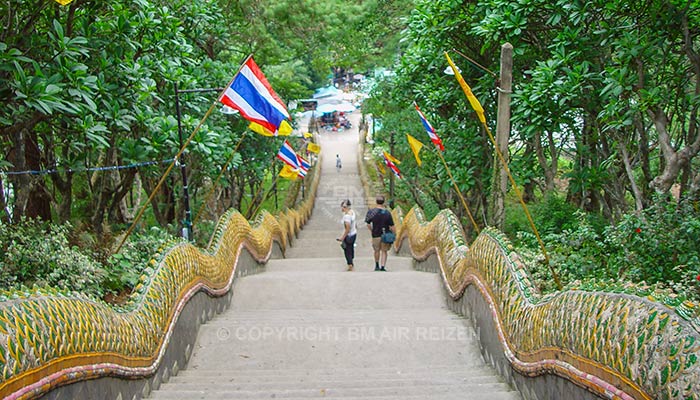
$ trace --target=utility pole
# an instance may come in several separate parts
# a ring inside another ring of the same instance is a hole
[[[510,132],[510,102],[512,87],[513,49],[511,43],[506,43],[501,47],[500,70],[500,78],[497,86],[498,94],[498,105],[497,120],[496,141],[498,148],[504,159],[507,165],[510,157],[508,147]],[[492,189],[491,216],[491,225],[496,227],[502,230],[505,222],[505,208],[504,204],[508,186],[508,178],[506,170],[499,160],[496,153],[493,160],[494,171]]]
[[[180,166],[182,178],[183,190],[183,204],[185,211],[185,218],[183,224],[183,228],[182,237],[188,240],[193,240],[193,227],[190,207],[188,185],[184,151],[179,160],[177,160]],[[183,141],[181,119],[181,110],[179,98],[179,93],[204,92],[222,92],[222,88],[191,89],[187,90],[179,90],[177,82],[174,82],[175,101],[178,129],[178,135],[180,147],[182,149]]]
[[[183,203],[185,210],[185,217],[182,235],[186,240],[190,240],[192,237],[192,222],[190,205],[189,200],[188,185],[185,158],[185,154],[183,153],[178,161],[180,165],[183,189]],[[178,130],[179,145],[182,147],[183,143],[181,120],[181,112],[179,98],[178,84],[175,81],[174,85]]]

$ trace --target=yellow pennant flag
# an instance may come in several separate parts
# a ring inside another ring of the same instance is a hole
[[[305,132],[304,134],[303,132],[303,137],[308,139],[313,137],[313,134],[309,132]]]
[[[307,150],[310,152],[316,153],[316,154],[320,153],[320,151],[321,149],[319,145],[311,142],[310,141],[307,145]]]
[[[377,161],[376,164],[378,170],[383,176],[386,172],[385,166],[384,162]]]
[[[293,169],[293,168],[286,164],[284,164],[282,169],[280,170],[279,175],[280,177],[285,178],[291,180],[295,180],[298,178],[299,174],[298,170]]]
[[[415,157],[418,166],[421,166],[422,162],[419,156],[420,151],[423,146],[422,142],[421,142],[409,134],[406,134],[409,145]]]
[[[455,76],[463,90],[472,107],[478,115],[480,122],[485,123],[485,119],[484,110],[478,100],[474,95],[467,83],[465,82],[458,69],[453,62],[449,56],[447,52],[444,52],[445,56],[449,64],[453,71]]]
[[[57,2],[61,5],[66,5],[72,2],[74,0],[56,0],[56,2]]]
[[[286,136],[290,135],[293,129],[289,123],[285,120],[283,120],[278,129],[277,135],[267,129],[261,125],[254,122],[249,123],[249,128],[254,132],[259,134],[263,136]]]
[[[383,153],[385,157],[386,158],[393,163],[397,165],[399,165],[402,163],[392,155],[385,151]]]

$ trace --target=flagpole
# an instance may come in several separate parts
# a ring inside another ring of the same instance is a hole
[[[439,149],[436,149],[440,159],[445,167],[449,177],[468,215],[468,216],[476,231],[477,235],[480,233],[480,230],[472,215],[468,206],[460,190],[457,185],[455,180],[446,162],[442,153]]]
[[[267,193],[263,197],[260,202],[253,211],[248,217],[248,218],[252,218],[258,211],[259,209],[267,198],[268,198],[270,193],[275,186],[277,181],[279,177],[279,174],[275,174],[275,177],[272,182],[270,188]],[[273,173],[274,171],[274,166],[275,158],[277,157],[273,157],[270,169]],[[261,190],[259,190],[257,194],[256,193],[256,198],[257,196]],[[265,185],[263,185],[262,183],[260,189]],[[303,181],[302,184],[303,186]]]
[[[115,253],[118,253],[121,248],[128,237],[130,235],[143,214],[146,208],[150,203],[166,178],[174,166],[178,161],[187,146],[191,141],[215,107],[218,100],[212,104],[193,132],[182,145],[175,157],[161,177],[159,181],[146,202],[141,208],[132,224],[116,249]]]
[[[255,199],[257,199],[260,194],[261,193],[264,186],[264,181],[265,177],[263,175],[260,186],[253,197],[251,198],[251,202],[250,206],[246,212],[246,219],[251,219],[254,214],[254,212],[256,212],[258,207],[254,203]],[[275,159],[277,157],[273,157],[272,160],[269,170],[273,170]],[[255,206],[257,208],[253,209],[253,213],[251,213],[251,207]],[[262,199],[261,202],[262,204]]]
[[[192,133],[182,145],[178,152],[169,166],[161,177],[155,188],[149,196],[149,198],[139,211],[132,224],[129,228],[116,249],[115,254],[118,253],[125,242],[130,235],[143,214],[145,209],[152,200],[158,190],[174,166],[178,161],[185,149],[214,109],[222,96],[238,75],[247,61],[252,57],[252,53],[245,58],[244,62],[240,65],[239,69],[227,86],[223,88],[223,89],[217,98],[212,104]]]
[[[229,164],[232,160],[246,135],[247,131],[244,131],[236,146],[224,165],[221,171],[212,184],[212,186],[208,192],[202,205],[195,216],[193,223],[194,224],[198,221],[199,217],[202,213],[202,212],[214,191],[217,184],[222,175],[225,173]]]
[[[533,231],[537,239],[544,257],[545,261],[551,272],[554,280],[560,290],[563,288],[558,275],[551,265],[547,251],[531,216],[529,210],[515,181],[509,169],[508,164],[499,149],[498,145],[485,120],[484,111],[479,102],[474,95],[471,90],[462,77],[454,63],[452,61],[447,52],[444,52],[445,56],[457,79],[466,97],[478,115],[479,119],[487,134],[505,171],[508,176],[514,191],[520,202]]]
[[[263,197],[260,202],[257,206],[254,211],[249,218],[251,218],[256,215],[256,214],[262,206],[262,205],[266,199],[270,197],[269,196],[277,182],[279,177],[278,173],[273,180],[270,188]],[[303,179],[302,180],[301,184],[303,185],[304,184]]]

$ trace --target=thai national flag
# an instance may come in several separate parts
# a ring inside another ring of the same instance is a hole
[[[397,159],[385,151],[383,153],[385,163],[390,170],[399,178],[402,178],[401,172],[395,163],[399,161]]]
[[[302,157],[301,156],[297,154],[297,158],[299,165],[299,171],[298,173],[300,177],[304,178],[306,175],[310,167],[310,163]]]
[[[414,101],[414,105],[421,119],[423,125],[429,135],[431,140],[434,144],[438,146],[441,151],[444,151],[444,147],[441,140],[437,135],[434,128],[432,126],[427,120],[424,115],[419,108],[417,104]]]
[[[277,154],[277,157],[292,168],[296,170],[300,169],[301,167],[296,153],[289,142],[286,139]]]
[[[258,124],[264,127],[271,132],[276,132],[284,119],[291,119],[283,102],[274,91],[261,70],[250,56],[218,100],[227,106],[238,110],[245,119]]]

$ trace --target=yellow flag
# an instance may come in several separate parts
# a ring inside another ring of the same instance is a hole
[[[307,145],[307,150],[314,153],[319,154],[321,149],[319,145],[315,144],[316,143],[309,142]]]
[[[299,175],[298,171],[286,164],[284,164],[282,169],[280,170],[279,175],[280,177],[285,178],[291,180],[295,180],[297,179]]]
[[[56,0],[56,2],[57,2],[61,5],[66,5],[72,2],[74,0]]]
[[[397,165],[401,165],[401,161],[400,161],[390,154],[388,152],[384,151],[383,153],[386,159]]]
[[[472,107],[478,115],[479,120],[483,123],[485,123],[485,119],[484,110],[481,105],[477,98],[476,98],[468,85],[464,80],[459,71],[449,56],[447,52],[444,52],[445,56],[449,64],[453,71],[455,76],[463,90]]]
[[[420,158],[419,157],[419,153],[420,151],[423,146],[422,142],[419,141],[409,134],[406,134],[409,145],[415,157],[418,166],[421,166],[422,162]]]
[[[309,139],[307,138],[312,138],[313,136],[313,134],[309,132],[305,132],[304,134],[303,132],[303,137]]]
[[[286,136],[290,135],[293,129],[289,123],[285,120],[283,120],[278,129],[277,135],[267,129],[261,125],[254,122],[249,123],[249,127],[252,131],[264,136]]]

